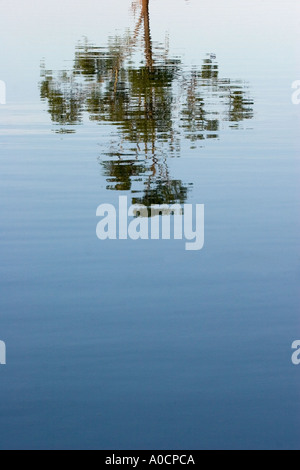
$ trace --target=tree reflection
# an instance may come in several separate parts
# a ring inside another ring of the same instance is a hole
[[[47,102],[52,121],[58,125],[57,132],[64,133],[75,132],[76,126],[82,122],[84,114],[88,113],[90,120],[111,125],[117,135],[116,143],[109,143],[110,150],[101,162],[109,190],[132,191],[133,201],[147,205],[177,202],[183,203],[187,198],[189,186],[170,176],[167,161],[169,156],[180,156],[182,142],[190,142],[192,149],[206,139],[218,139],[221,124],[239,128],[243,121],[253,117],[253,102],[247,98],[246,86],[242,82],[220,79],[218,64],[213,56],[208,56],[200,68],[187,69],[179,58],[170,57],[167,45],[155,44],[151,39],[149,15],[149,0],[137,0],[132,4],[137,16],[135,30],[122,37],[110,38],[106,48],[96,47],[87,41],[77,46],[73,70],[58,74],[42,68],[41,98]]]

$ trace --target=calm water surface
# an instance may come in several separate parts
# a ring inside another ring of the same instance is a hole
[[[300,449],[299,369],[291,364],[291,342],[300,338],[299,309],[299,108],[291,103],[291,83],[300,78],[298,55],[300,12],[296,1],[236,1],[132,0],[39,1],[10,0],[1,3],[0,32],[4,46],[0,53],[0,78],[7,84],[7,104],[0,106],[0,242],[0,338],[7,344],[7,366],[0,369],[0,448],[5,449],[262,449]],[[206,245],[201,252],[186,252],[182,241],[99,241],[96,237],[96,209],[100,203],[118,204],[118,198],[125,195],[134,203],[196,203],[206,205]]]

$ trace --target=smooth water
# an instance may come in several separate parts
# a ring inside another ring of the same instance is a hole
[[[3,46],[0,52],[0,79],[7,83],[7,105],[0,105],[0,251],[0,338],[7,346],[7,366],[0,366],[0,449],[300,449],[299,371],[291,362],[291,343],[300,338],[299,311],[299,108],[291,103],[292,83],[300,77],[298,57],[300,7],[296,1],[150,0],[149,10],[146,1],[117,0],[57,1],[10,0],[1,3],[0,28]],[[126,195],[133,203],[189,203],[206,205],[206,246],[200,252],[185,252],[183,241],[99,241],[96,236],[96,210],[100,203],[118,204],[118,197]]]

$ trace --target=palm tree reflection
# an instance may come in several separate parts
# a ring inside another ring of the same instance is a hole
[[[167,45],[155,44],[151,39],[149,15],[149,0],[136,0],[133,5],[138,16],[135,30],[122,37],[109,38],[107,48],[97,47],[86,41],[76,48],[74,68],[70,71],[57,74],[42,68],[41,98],[47,102],[52,121],[58,125],[57,132],[63,133],[76,132],[76,126],[82,122],[84,113],[88,113],[91,121],[110,124],[116,135],[116,139],[111,138],[109,151],[105,153],[107,159],[100,159],[108,183],[107,190],[132,191],[133,202],[142,203],[146,205],[177,202],[183,203],[188,195],[189,186],[169,176],[168,157],[180,156],[182,143],[189,142],[192,148],[202,145],[205,139],[218,139],[221,125],[240,128],[242,121],[253,118],[253,101],[247,98],[245,83],[220,78],[218,64],[213,56],[207,56],[201,67],[187,68],[179,58],[170,57]],[[140,41],[143,53],[141,58]]]

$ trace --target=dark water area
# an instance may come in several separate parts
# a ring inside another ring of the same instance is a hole
[[[299,41],[299,8],[295,1],[203,1],[165,0],[157,1],[103,0],[38,2],[3,1],[0,29],[6,47],[0,52],[0,79],[6,83],[7,101],[0,108],[0,339],[7,344],[7,364],[0,367],[0,449],[300,449],[299,368],[292,364],[292,343],[300,338],[299,309],[299,106],[292,103],[292,85],[300,76],[297,48]],[[119,205],[119,196],[126,196],[132,204],[205,204],[205,245],[201,251],[185,251],[183,240],[99,240],[96,236],[96,208],[101,204]]]

